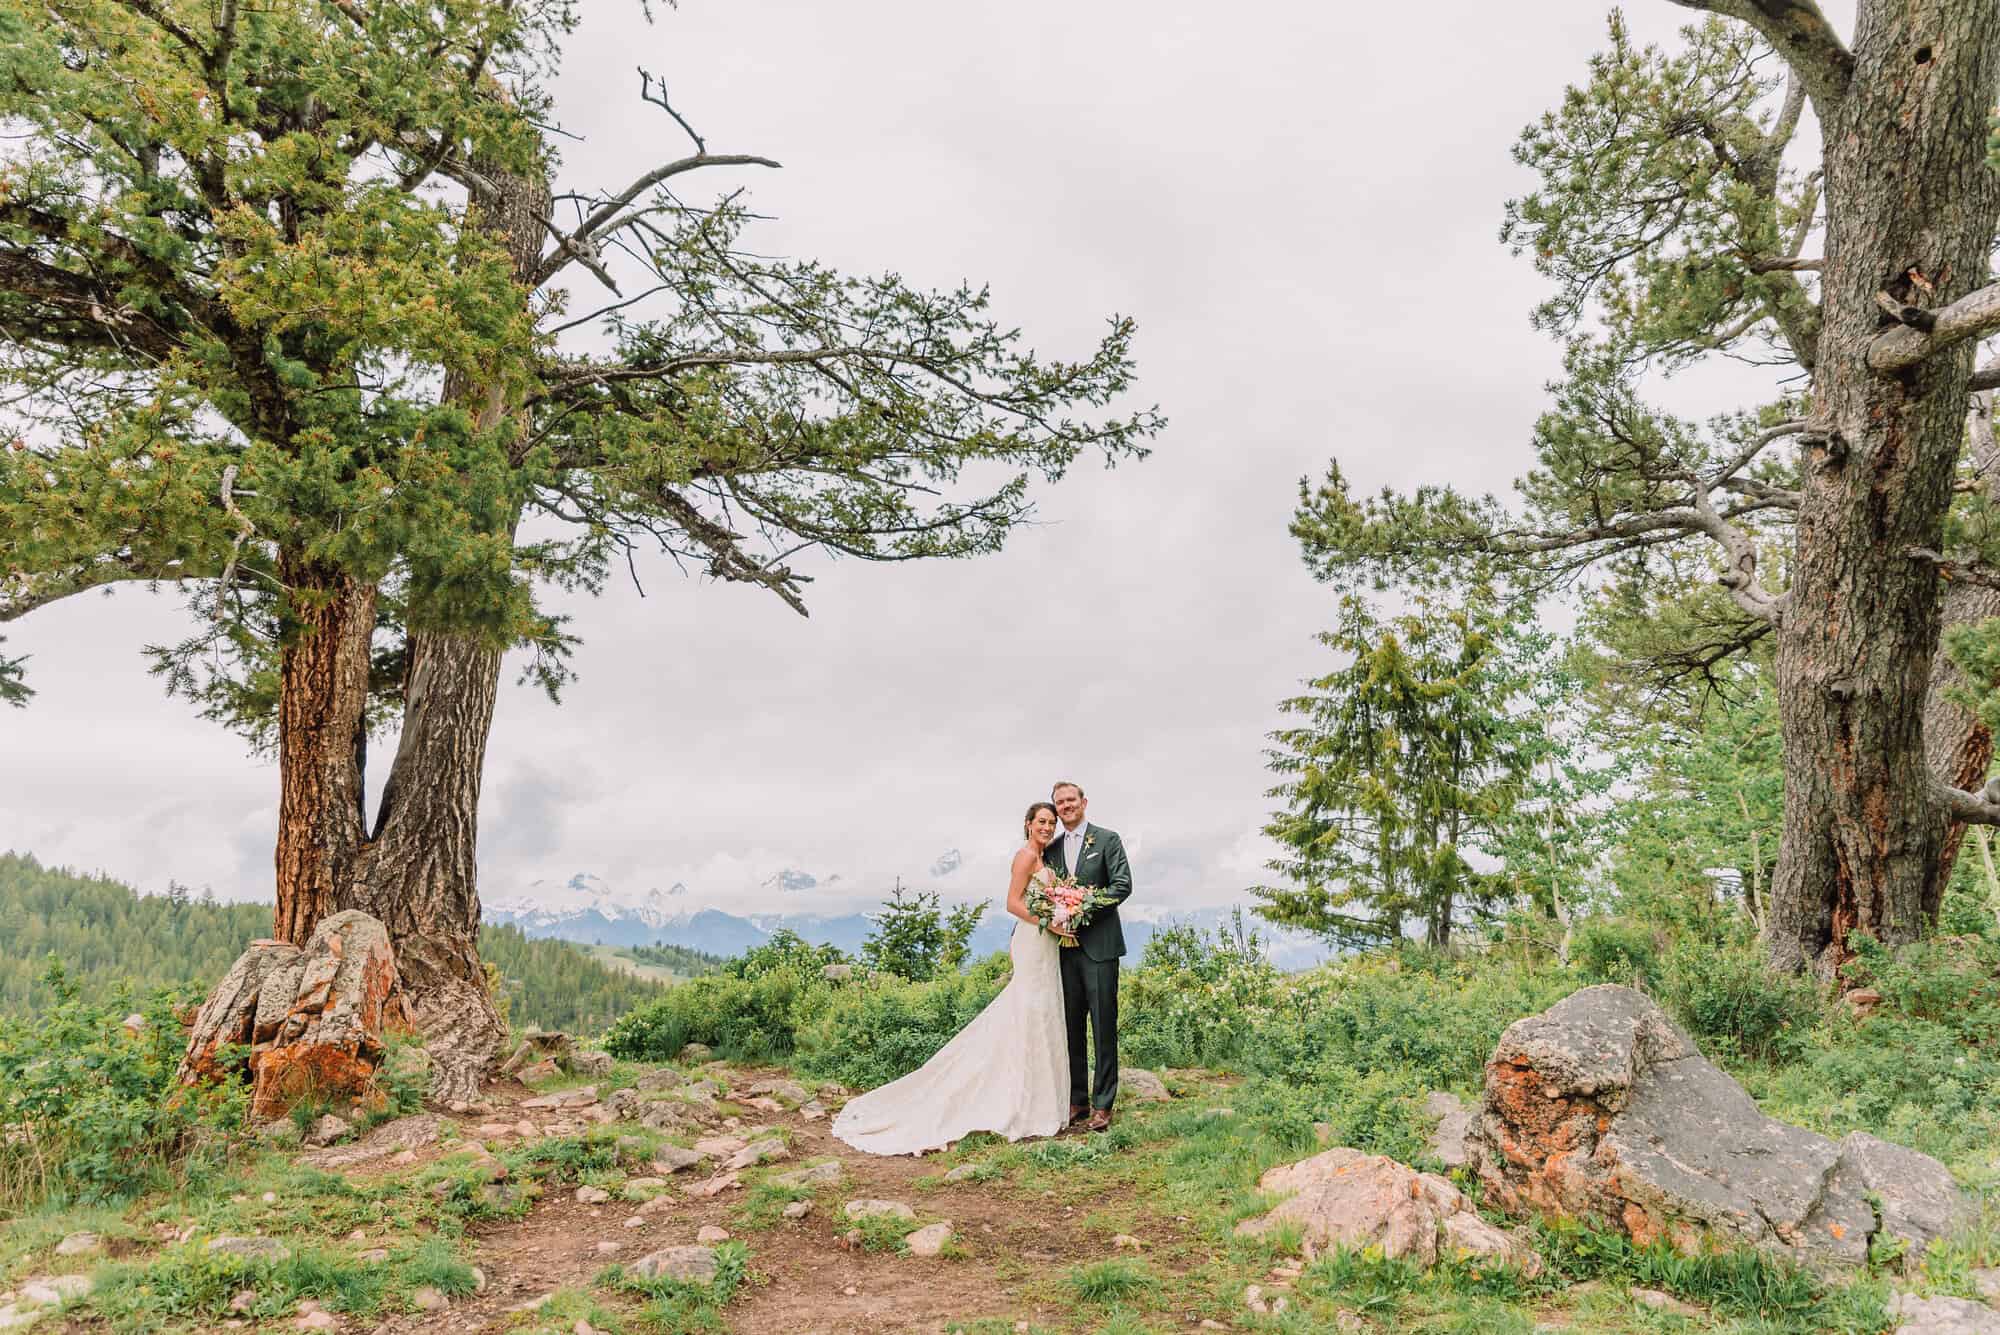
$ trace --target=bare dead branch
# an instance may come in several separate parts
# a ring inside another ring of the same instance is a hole
[[[1868,364],[1877,371],[1890,372],[1904,370],[1949,347],[2000,330],[2000,282],[1983,287],[1936,311],[1904,306],[1887,297],[1885,307],[1902,322],[1876,336],[1869,349]],[[1909,311],[1919,311],[1918,319],[1907,316]]]

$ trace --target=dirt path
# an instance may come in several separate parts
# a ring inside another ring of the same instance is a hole
[[[729,1329],[747,1335],[860,1335],[864,1332],[941,1331],[951,1322],[998,1318],[1064,1325],[1063,1305],[1029,1295],[1048,1263],[1113,1254],[1108,1236],[1096,1236],[1082,1224],[1086,1210],[1051,1199],[1025,1200],[1003,1182],[918,1186],[941,1171],[938,1157],[889,1159],[860,1154],[831,1137],[828,1117],[809,1122],[795,1112],[753,1114],[733,1135],[764,1126],[782,1127],[792,1139],[791,1165],[838,1158],[845,1174],[840,1184],[824,1192],[806,1218],[745,1231],[734,1218],[748,1188],[737,1187],[712,1198],[691,1198],[679,1189],[685,1180],[700,1180],[698,1167],[676,1179],[665,1203],[642,1215],[632,1203],[578,1204],[573,1187],[550,1189],[522,1219],[476,1226],[474,1262],[486,1276],[487,1288],[437,1314],[397,1316],[378,1328],[378,1335],[420,1331],[495,1331],[520,1327],[520,1306],[559,1289],[584,1289],[606,1309],[637,1307],[636,1300],[590,1284],[607,1265],[631,1262],[659,1248],[695,1243],[703,1226],[723,1227],[751,1248],[750,1279],[723,1314]],[[852,1199],[901,1200],[916,1208],[921,1220],[951,1220],[959,1255],[938,1260],[845,1248],[841,1205]],[[465,1119],[468,1134],[481,1122],[512,1123],[545,1115],[520,1107],[533,1095],[510,1081],[489,1089],[490,1118]],[[771,1073],[738,1071],[730,1072],[734,1084]]]

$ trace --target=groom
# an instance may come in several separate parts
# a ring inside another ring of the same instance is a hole
[[[1126,950],[1116,905],[1132,894],[1131,870],[1118,834],[1086,821],[1087,800],[1079,785],[1065,780],[1054,785],[1051,798],[1064,829],[1045,849],[1045,863],[1056,871],[1072,875],[1081,887],[1099,891],[1113,903],[1098,910],[1077,935],[1077,945],[1059,951],[1070,1070],[1070,1122],[1088,1117],[1089,1129],[1102,1132],[1110,1127],[1118,1080],[1117,1013],[1120,959]],[[1095,1039],[1095,1073],[1086,1087],[1086,1019]]]

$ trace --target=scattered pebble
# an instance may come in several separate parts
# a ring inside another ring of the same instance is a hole
[[[791,1202],[785,1206],[782,1212],[784,1217],[788,1219],[803,1219],[811,1213],[814,1204],[808,1200],[800,1200]]]
[[[427,1312],[436,1312],[444,1310],[449,1307],[449,1300],[441,1291],[431,1286],[421,1286],[411,1294],[411,1301],[419,1310]]]
[[[576,1201],[583,1204],[599,1204],[607,1202],[611,1199],[610,1193],[604,1189],[592,1186],[584,1186],[578,1188],[575,1194]]]
[[[1114,1236],[1111,1241],[1115,1250],[1138,1252],[1143,1249],[1143,1242],[1133,1235],[1121,1233]]]
[[[953,1239],[952,1224],[948,1221],[941,1221],[910,1233],[903,1240],[911,1256],[922,1258],[934,1258],[942,1254],[945,1248]]]
[[[697,1242],[704,1244],[712,1244],[727,1241],[732,1237],[727,1230],[715,1225],[704,1225],[697,1232]]]
[[[54,1250],[55,1255],[65,1257],[96,1254],[102,1251],[102,1241],[98,1234],[90,1232],[78,1232],[66,1236],[59,1242]]]

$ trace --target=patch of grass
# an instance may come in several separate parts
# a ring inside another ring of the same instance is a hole
[[[924,1226],[921,1219],[910,1220],[891,1215],[872,1215],[850,1220],[842,1219],[848,1230],[859,1231],[862,1250],[870,1252],[897,1251],[903,1247],[903,1238]]]
[[[392,1277],[388,1271],[321,1248],[302,1248],[283,1261],[209,1252],[202,1241],[194,1241],[137,1264],[113,1263],[102,1268],[88,1305],[119,1329],[151,1328],[171,1319],[218,1320],[230,1315],[227,1304],[238,1291],[254,1290],[257,1302],[246,1315],[262,1320],[292,1313],[302,1299],[313,1298],[329,1310],[369,1318],[381,1311]]]
[[[1072,1294],[1081,1301],[1104,1305],[1122,1303],[1158,1287],[1158,1280],[1143,1263],[1122,1258],[1073,1266],[1065,1273],[1064,1282]]]
[[[599,1276],[599,1282],[645,1296],[649,1300],[638,1316],[647,1329],[673,1335],[726,1330],[721,1313],[749,1277],[749,1251],[741,1241],[731,1240],[716,1246],[717,1274],[706,1284],[664,1278],[647,1279],[632,1275],[621,1266],[613,1266]]]
[[[431,1238],[423,1241],[412,1255],[398,1267],[400,1281],[410,1288],[431,1287],[450,1297],[463,1297],[476,1291],[477,1279],[472,1268],[445,1239]]]
[[[742,1229],[761,1230],[770,1228],[782,1221],[784,1208],[793,1202],[814,1200],[815,1194],[811,1188],[786,1186],[766,1181],[755,1185],[732,1213],[732,1222]]]
[[[516,1328],[517,1335],[569,1335],[579,1321],[586,1322],[592,1327],[609,1335],[623,1335],[628,1328],[617,1311],[600,1306],[588,1292],[572,1288],[561,1288],[551,1294],[545,1302],[523,1317],[526,1324]]]

